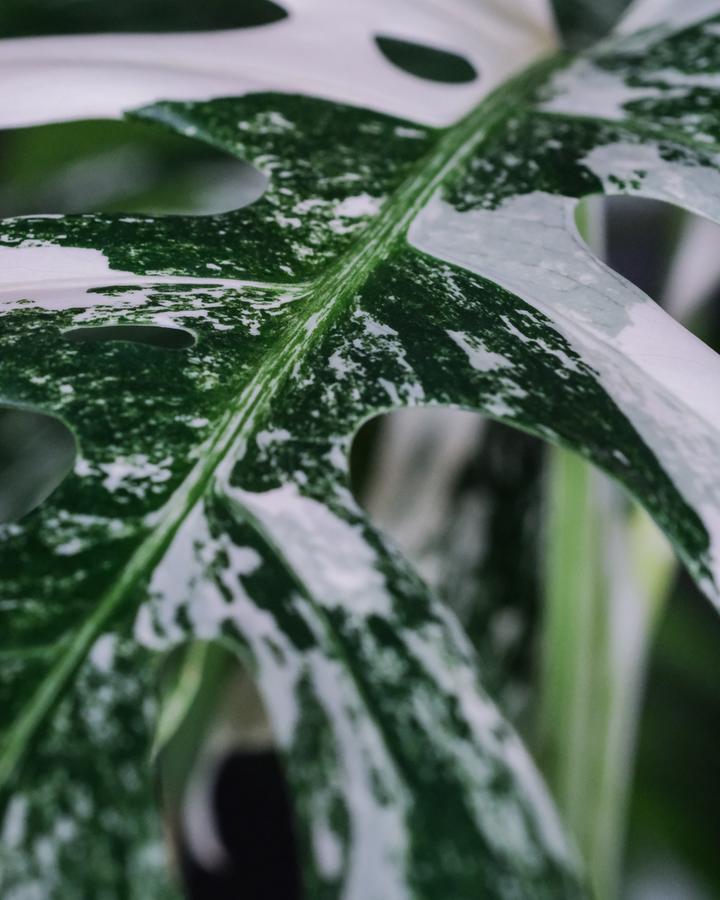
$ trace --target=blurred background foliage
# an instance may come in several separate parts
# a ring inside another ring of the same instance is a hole
[[[479,649],[489,684],[520,728],[532,742],[542,624],[544,526],[547,498],[547,449],[527,436],[469,414],[437,411],[405,411],[370,422],[360,433],[353,449],[353,474],[357,495],[455,608]],[[714,746],[720,717],[720,619],[680,569],[674,575],[651,642],[641,710],[621,893],[625,900],[709,900],[720,897],[720,758]],[[0,217],[40,213],[121,212],[206,214],[235,208],[260,192],[255,171],[200,143],[134,123],[82,122],[0,132]],[[601,248],[608,264],[649,293],[720,352],[720,233],[665,204],[620,199],[604,204],[598,215]],[[282,10],[259,0],[125,0],[119,5],[100,0],[4,0],[0,5],[0,37],[82,32],[203,29],[259,24],[281,17]],[[228,753],[209,794],[230,861],[221,873],[207,872],[186,848],[186,876],[194,897],[236,897],[244,836],[231,824],[238,807],[229,802],[248,773],[238,753]],[[626,4],[621,0],[557,0],[558,18],[571,45],[581,45],[605,32]],[[29,438],[27,433],[0,416],[0,494]],[[257,789],[278,782],[269,756],[268,771],[251,773]],[[234,706],[222,705],[205,719],[237,715]],[[215,662],[212,671],[222,670],[225,681],[239,677]]]

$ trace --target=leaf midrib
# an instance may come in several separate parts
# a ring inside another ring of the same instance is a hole
[[[151,517],[157,524],[132,555],[119,579],[100,599],[91,616],[83,624],[56,665],[52,667],[7,734],[0,760],[0,791],[5,790],[21,762],[24,752],[105,626],[127,598],[147,580],[191,511],[207,492],[215,478],[227,476],[247,441],[300,360],[318,343],[336,318],[345,310],[369,275],[391,255],[413,220],[452,171],[509,118],[517,114],[518,107],[551,72],[562,64],[564,57],[557,55],[536,63],[494,91],[456,125],[441,133],[437,143],[421,160],[350,249],[319,278],[305,286],[306,292],[295,298],[294,305],[305,304],[304,315],[297,316],[275,343],[277,352],[268,351],[266,358],[223,416],[205,446],[205,452],[162,509]]]

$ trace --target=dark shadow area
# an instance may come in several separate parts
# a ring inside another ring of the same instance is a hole
[[[622,274],[654,299],[660,295],[668,276],[673,253],[686,214],[678,208],[661,201],[627,196],[609,196],[595,199],[600,201],[606,217],[605,234],[605,256],[612,268]]]
[[[716,745],[720,716],[720,682],[711,675],[717,671],[718,647],[720,643],[720,616],[683,571],[673,590],[652,650],[642,719],[639,724],[639,742],[635,783],[629,821],[629,866],[631,881],[641,881],[655,886],[658,893],[630,893],[631,899],[656,897],[663,886],[678,883],[673,897],[682,896],[692,900],[709,900],[720,897],[720,877],[717,849],[720,844],[720,817],[716,814],[720,791],[720,759],[707,749]]]
[[[182,861],[188,900],[301,900],[302,894],[295,836],[293,832],[291,808],[283,773],[277,754],[269,752],[257,753],[234,753],[223,762],[217,777],[212,798],[220,838],[228,856],[228,864],[220,871],[209,872],[186,850]]]
[[[554,0],[553,5],[557,22],[564,41],[571,49],[578,49],[587,46],[608,34],[630,3],[630,0],[572,0]]]
[[[303,897],[294,808],[286,777],[285,762],[277,747],[265,706],[259,691],[234,651],[220,643],[195,641],[179,646],[164,657],[159,672],[160,721],[173,723],[159,744],[156,759],[159,789],[168,835],[171,840],[188,900],[299,900]]]
[[[386,36],[378,36],[374,39],[379,49],[390,62],[407,73],[427,80],[449,84],[460,84],[472,82],[478,78],[478,73],[474,66],[464,57],[448,51]]]
[[[74,437],[68,427],[55,417],[37,412],[9,407],[0,407],[0,523],[18,520],[40,505],[60,484],[72,469],[76,454],[76,445]]]
[[[119,324],[93,327],[80,327],[64,332],[65,338],[75,343],[98,343],[116,341],[139,343],[164,349],[177,350],[190,348],[195,342],[195,336],[190,332],[181,328],[150,325]]]

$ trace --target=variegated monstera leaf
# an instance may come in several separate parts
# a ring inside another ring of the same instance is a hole
[[[0,227],[0,399],[5,406],[44,411],[68,424],[78,445],[73,471],[39,509],[2,527],[2,739],[3,843],[0,866],[3,897],[165,897],[171,895],[145,774],[152,703],[150,655],[194,639],[215,639],[236,650],[256,680],[287,766],[307,897],[364,900],[580,897],[583,890],[551,805],[521,745],[480,685],[478,662],[453,618],[367,520],[348,489],[348,450],[359,424],[377,412],[403,406],[448,405],[472,409],[577,451],[621,482],[652,513],[706,593],[717,600],[720,581],[720,409],[713,390],[720,382],[717,358],[644,295],[597,261],[575,231],[577,199],[601,192],[656,197],[719,220],[720,1],[639,2],[610,39],[578,59],[556,53],[554,26],[541,0],[341,0],[287,0],[287,16],[260,27],[216,33],[5,40],[0,49],[0,124],[7,127],[68,119],[131,116],[206,142],[256,166],[267,177],[263,196],[241,210],[208,217],[36,216],[4,221]],[[174,350],[143,343],[148,325],[174,329],[187,346]],[[427,46],[425,78],[413,71],[411,44]]]

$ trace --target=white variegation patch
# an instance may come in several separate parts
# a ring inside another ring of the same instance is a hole
[[[720,8],[717,0],[684,0],[680,3],[675,0],[635,0],[621,21],[617,29],[620,34],[631,34],[649,29],[653,31],[653,39],[657,37],[659,31],[666,33],[677,32],[707,18],[718,15]]]
[[[663,159],[657,145],[620,142],[595,147],[582,160],[583,164],[600,179],[606,194],[633,194],[668,202],[720,222],[720,170],[706,165],[693,165]]]
[[[699,513],[711,539],[710,564],[715,582],[704,586],[717,599],[720,582],[720,482],[717,475],[720,456],[720,406],[717,402],[717,387],[720,383],[720,357],[671,318],[649,298],[600,262],[581,239],[574,224],[575,199],[536,192],[511,198],[494,210],[477,209],[460,213],[437,194],[413,224],[408,239],[417,249],[486,277],[537,308],[545,314],[583,360],[598,373],[602,385],[653,451],[690,506]],[[607,147],[597,152],[612,154]]]
[[[0,315],[17,308],[31,306],[51,311],[88,308],[104,305],[128,307],[142,305],[147,302],[148,292],[155,285],[201,286],[211,288],[268,288],[266,283],[215,277],[204,278],[182,275],[140,275],[111,268],[106,255],[96,249],[67,247],[40,241],[28,241],[18,246],[0,246]],[[120,287],[138,288],[136,290],[108,293],[108,289]],[[293,289],[292,285],[283,288],[290,293]]]
[[[103,35],[20,39],[0,42],[0,128],[85,118],[117,118],[128,110],[162,100],[199,100],[261,92],[300,93],[350,104],[436,126],[452,124],[502,81],[556,45],[556,36],[546,0],[519,0],[511,6],[494,2],[474,3],[469,0],[448,0],[420,3],[408,0],[287,0],[288,18],[259,28],[184,34]],[[380,34],[465,55],[482,75],[476,82],[459,85],[440,84],[407,74],[386,60],[374,42]]]
[[[668,73],[666,87],[656,85],[648,86],[629,85],[622,73],[612,72],[602,68],[590,59],[579,59],[568,67],[559,71],[552,80],[547,90],[549,98],[539,106],[543,111],[562,115],[599,118],[611,121],[621,121],[627,117],[626,104],[640,100],[668,98],[668,88],[676,88],[675,94],[682,96],[681,78],[673,79]],[[662,80],[659,72],[657,80]]]
[[[285,559],[314,595],[331,608],[341,608],[358,617],[373,615],[391,615],[392,598],[373,551],[366,541],[360,525],[353,525],[334,513],[325,505],[301,494],[295,485],[287,484],[278,489],[258,494],[227,488],[243,509],[248,509],[277,546],[284,548]]]

